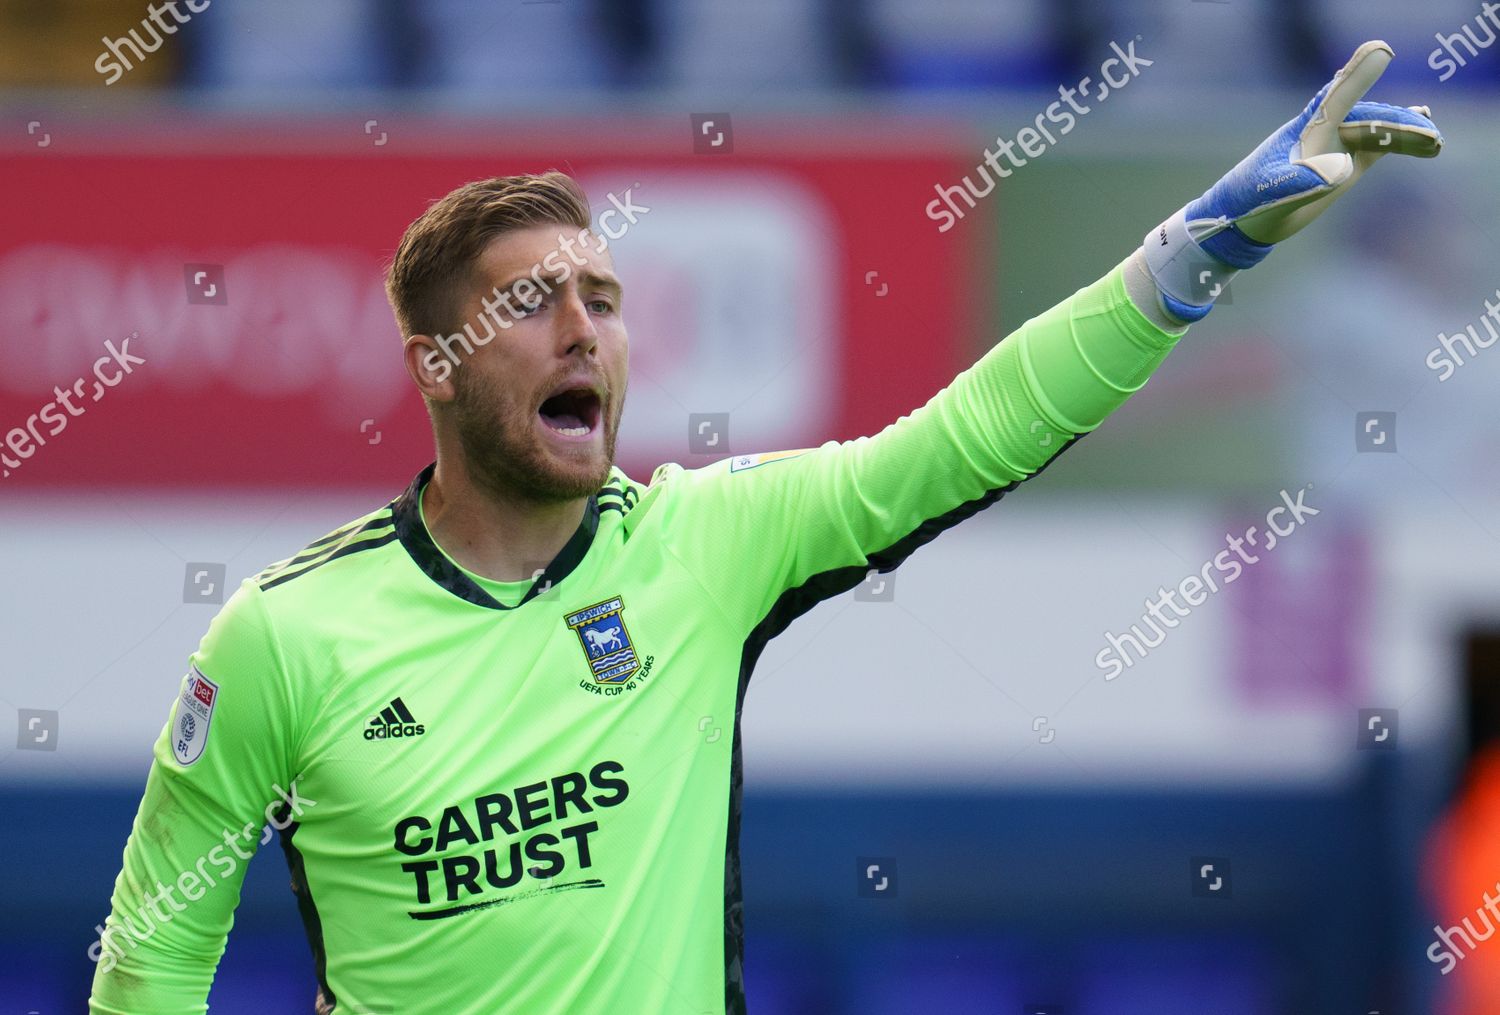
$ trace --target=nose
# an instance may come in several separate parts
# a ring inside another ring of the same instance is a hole
[[[566,356],[576,352],[592,353],[599,341],[597,329],[585,303],[576,292],[569,292],[563,296],[559,313],[555,316],[557,344]]]

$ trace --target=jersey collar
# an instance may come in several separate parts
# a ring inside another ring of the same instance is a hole
[[[435,544],[421,519],[419,498],[423,489],[435,473],[435,461],[420,472],[402,495],[391,503],[397,537],[415,563],[430,579],[450,593],[475,605],[497,610],[506,610],[522,606],[570,574],[580,563],[589,549],[598,527],[599,510],[597,493],[589,497],[582,521],[563,548],[537,579],[522,600],[513,608],[500,603],[459,569]]]

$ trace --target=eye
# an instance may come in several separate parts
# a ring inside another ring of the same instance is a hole
[[[518,315],[522,317],[527,317],[532,316],[544,308],[546,301],[540,297],[536,297],[529,303],[523,301],[519,302],[518,311]]]
[[[590,301],[587,305],[591,311],[602,314],[606,314],[613,311],[613,305],[609,300],[600,298]]]

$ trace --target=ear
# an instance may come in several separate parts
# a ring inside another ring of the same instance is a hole
[[[403,347],[404,364],[409,375],[425,399],[442,403],[451,402],[455,396],[453,375],[457,365],[455,361],[431,335],[415,334],[407,338]]]

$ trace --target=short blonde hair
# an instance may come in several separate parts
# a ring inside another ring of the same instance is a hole
[[[490,178],[466,183],[435,202],[406,229],[387,273],[386,290],[403,338],[415,334],[442,334],[459,330],[463,291],[473,284],[473,275],[479,255],[497,235],[537,225],[557,224],[582,229],[590,228],[591,214],[586,196],[574,178],[554,169],[545,173]]]

